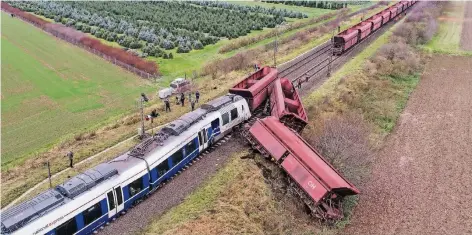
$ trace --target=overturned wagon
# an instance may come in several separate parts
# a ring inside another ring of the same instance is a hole
[[[307,124],[307,115],[303,106],[299,95],[297,91],[289,80],[285,78],[279,78],[281,79],[276,79],[271,89],[270,96],[270,112],[271,116],[276,117],[283,123],[287,126],[296,131],[300,133]]]
[[[255,149],[265,156],[270,158],[276,162],[289,176],[296,192],[303,200],[315,216],[329,222],[343,218],[342,204],[341,206],[342,198],[346,196],[359,194],[359,190],[347,180],[312,147],[297,134],[285,126],[275,117],[268,117],[256,121],[249,130],[246,137]]]

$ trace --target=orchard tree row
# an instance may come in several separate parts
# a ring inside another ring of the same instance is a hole
[[[191,1],[189,2],[197,5],[210,7],[214,7],[233,10],[245,13],[259,13],[263,14],[272,15],[279,17],[297,18],[300,19],[309,17],[306,14],[286,9],[278,9],[274,7],[270,8],[266,8],[259,6],[249,6],[234,4],[228,2],[212,1]]]
[[[343,8],[347,7],[347,2],[345,1],[335,1],[337,2],[331,1],[306,1],[308,0],[300,1],[282,1],[268,0],[264,0],[263,2],[279,4],[291,5],[309,7],[313,8],[332,9],[334,10]]]
[[[26,2],[10,2],[14,7],[53,19],[57,22],[103,39],[112,42],[116,42],[124,47],[142,51],[144,56],[165,56],[164,50],[170,50],[176,48],[178,53],[186,53],[192,50],[198,50],[207,45],[216,43],[220,38],[225,37],[230,39],[239,37],[247,34],[253,30],[261,30],[265,27],[272,28],[284,21],[286,12],[276,13],[269,9],[266,14],[261,10],[249,10],[245,8],[238,9],[202,6],[187,2],[129,2],[125,1],[115,2],[89,2],[85,1],[65,2],[41,1],[30,1]]]

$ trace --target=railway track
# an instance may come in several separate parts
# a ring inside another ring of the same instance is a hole
[[[308,52],[298,57],[291,61],[285,63],[278,66],[280,77],[285,77],[291,80],[295,87],[299,88],[303,96],[306,92],[317,88],[329,77],[328,70],[331,74],[341,67],[353,57],[357,55],[375,40],[391,28],[394,24],[393,22],[389,22],[385,27],[382,27],[367,37],[344,54],[340,56],[332,55],[332,45],[330,41],[328,41],[312,49]]]

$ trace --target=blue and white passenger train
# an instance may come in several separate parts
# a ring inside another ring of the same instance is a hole
[[[251,114],[246,100],[239,96],[231,94],[217,98],[203,105],[198,109],[186,114],[162,128],[158,133],[142,142],[131,150],[109,162],[101,164],[74,177],[53,189],[48,190],[28,201],[1,212],[1,234],[25,234],[65,235],[80,234],[90,234],[129,208],[148,194],[157,189],[162,182],[173,176],[203,151],[234,128],[250,118]]]

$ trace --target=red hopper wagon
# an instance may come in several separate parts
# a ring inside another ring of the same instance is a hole
[[[283,123],[287,126],[300,133],[307,124],[307,115],[301,101],[300,97],[298,93],[291,82],[286,78],[281,78],[275,80],[274,84],[270,90],[270,102],[271,116],[276,117]]]
[[[269,89],[278,76],[278,72],[276,68],[272,68],[267,66],[260,69],[247,77],[231,88],[229,89],[229,93],[240,95],[246,99],[250,108],[252,112],[265,102],[269,95]]]
[[[358,30],[358,41],[359,41],[365,38],[371,33],[372,27],[372,23],[370,22],[360,22],[360,23],[354,26],[353,28]]]
[[[367,19],[366,22],[370,22],[372,25],[372,31],[374,31],[381,27],[382,25],[382,18],[381,14],[376,14],[378,15],[375,15]]]
[[[289,176],[296,192],[304,201],[311,210],[314,215],[330,223],[343,217],[341,201],[344,196],[354,195],[359,194],[359,190],[347,180],[312,147],[297,134],[285,126],[276,117],[268,117],[256,121],[249,130],[246,137],[255,149],[261,152],[264,156],[269,157],[282,167]]]
[[[350,49],[365,38],[370,35],[374,31],[382,27],[387,23],[393,19],[398,15],[403,12],[409,7],[415,3],[415,0],[410,2],[399,2],[392,6],[386,9],[350,28],[349,28],[334,36],[333,41],[334,52],[332,53],[335,55],[342,55],[346,51]]]

